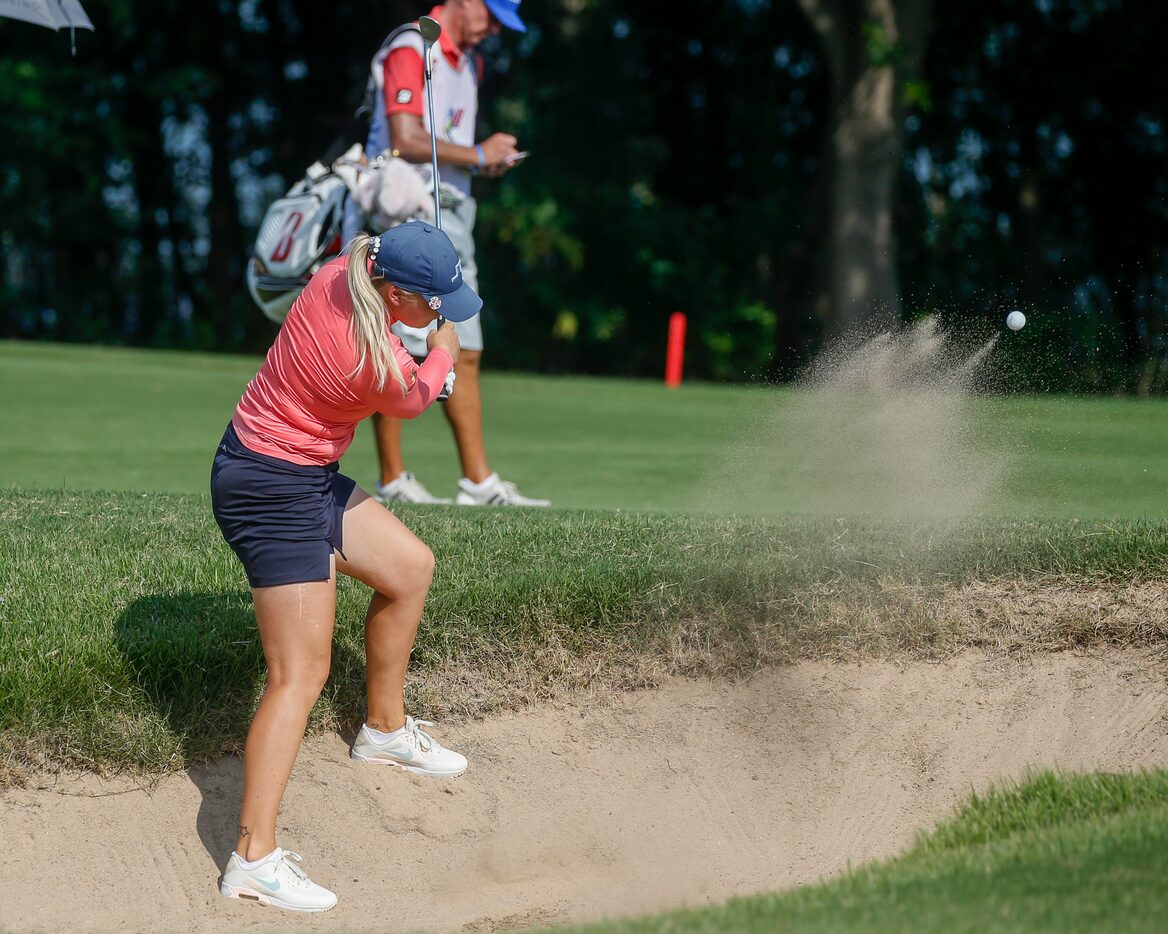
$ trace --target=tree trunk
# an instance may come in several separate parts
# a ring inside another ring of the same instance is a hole
[[[833,173],[830,248],[832,314],[838,324],[847,327],[868,322],[890,323],[900,318],[899,291],[895,265],[895,236],[892,221],[895,186],[900,148],[893,129],[893,76],[889,67],[865,70],[851,84],[842,100],[836,100],[833,140]]]
[[[870,324],[889,324],[901,317],[895,233],[893,221],[903,142],[904,82],[920,74],[931,0],[798,0],[821,39],[831,75],[831,199],[829,247],[830,298],[829,325],[837,330]]]

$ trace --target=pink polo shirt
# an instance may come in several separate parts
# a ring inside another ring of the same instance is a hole
[[[450,355],[442,349],[433,349],[421,365],[417,365],[394,333],[388,337],[409,389],[404,395],[391,374],[380,392],[376,388],[373,368],[369,360],[357,378],[350,377],[359,362],[351,331],[352,304],[346,280],[348,256],[341,256],[325,265],[312,278],[291,309],[259,372],[249,383],[231,421],[241,442],[252,451],[304,465],[324,465],[339,460],[352,442],[357,424],[374,412],[400,418],[415,418],[435,399],[453,365]]]

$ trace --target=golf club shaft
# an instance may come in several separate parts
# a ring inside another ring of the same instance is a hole
[[[436,142],[437,131],[433,103],[431,55],[434,44],[440,39],[441,25],[432,17],[424,16],[419,18],[419,27],[423,37],[424,57],[424,73],[429,120],[432,162],[432,174],[434,201],[434,221],[437,228],[442,229],[440,206],[440,180]],[[436,398],[440,402],[449,398],[450,393],[446,387],[453,387],[452,381],[454,376],[453,371]],[[436,320],[436,328],[442,328],[445,323],[445,318],[439,314]]]
[[[435,227],[442,228],[440,209],[440,181],[436,143],[436,126],[433,101],[431,63],[431,54],[434,44],[425,44],[424,48],[425,60],[425,79],[429,119],[432,159],[434,210]]]

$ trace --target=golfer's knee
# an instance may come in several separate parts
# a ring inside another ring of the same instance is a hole
[[[412,585],[412,589],[428,591],[434,575],[436,560],[432,550],[424,543],[419,541],[411,556],[410,567],[406,576],[407,582]]]
[[[383,592],[390,597],[401,597],[429,591],[434,575],[434,554],[425,542],[417,542],[396,561],[387,574],[387,589]]]
[[[430,587],[435,569],[435,558],[431,549],[423,542],[416,540],[412,545],[398,552],[392,563],[381,568],[374,588],[385,597],[395,599],[426,593]]]
[[[326,684],[330,670],[330,659],[326,658],[276,670],[269,670],[269,688],[280,692],[310,708],[316,701]]]

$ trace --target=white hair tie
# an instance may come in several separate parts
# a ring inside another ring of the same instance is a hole
[[[369,255],[371,259],[375,259],[379,252],[381,245],[381,236],[370,237],[369,246]]]

